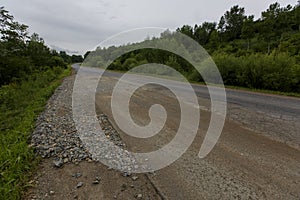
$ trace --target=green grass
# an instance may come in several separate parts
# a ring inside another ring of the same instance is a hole
[[[60,85],[62,78],[70,74],[71,68],[64,69],[58,68],[49,69],[43,72],[37,72],[28,77],[24,80],[4,86],[0,87],[0,141],[1,145],[0,158],[0,199],[20,199],[24,190],[29,186],[27,183],[34,169],[37,165],[39,159],[35,155],[32,148],[29,145],[30,139],[30,135],[35,126],[35,121],[40,112],[42,112],[48,99],[53,93],[56,88]]]

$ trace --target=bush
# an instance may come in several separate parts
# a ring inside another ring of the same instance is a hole
[[[299,66],[295,57],[291,57],[286,53],[278,53],[274,52],[270,55],[264,54],[253,54],[237,57],[231,54],[217,54],[213,56],[215,62],[218,67],[223,79],[225,85],[230,85],[246,87],[259,89],[263,89],[279,91],[284,92],[299,92],[299,80],[300,82]]]

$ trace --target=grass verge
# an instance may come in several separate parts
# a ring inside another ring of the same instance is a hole
[[[0,158],[0,199],[20,199],[23,191],[29,186],[27,183],[32,172],[38,162],[38,158],[35,157],[33,150],[29,145],[30,135],[35,126],[35,121],[38,115],[42,112],[47,101],[54,91],[60,84],[63,77],[65,77],[71,73],[71,68],[64,69],[57,67],[32,74],[21,81],[0,87],[0,141],[1,145]]]

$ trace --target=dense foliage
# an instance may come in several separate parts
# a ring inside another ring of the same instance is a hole
[[[82,62],[82,56],[75,56],[77,55],[70,56],[63,52],[58,53],[54,50],[50,50],[44,43],[43,39],[41,38],[35,33],[30,36],[28,36],[27,26],[19,23],[15,21],[12,15],[10,15],[8,11],[3,8],[5,7],[0,7],[0,86],[9,83],[13,81],[19,81],[29,75],[37,71],[41,72],[53,67],[58,66],[66,68],[67,64],[73,62]]]
[[[254,16],[245,16],[245,8],[234,6],[222,16],[219,22],[205,22],[200,25],[185,25],[175,30],[192,38],[204,47],[212,56],[220,71],[226,85],[230,85],[261,89],[273,90],[285,92],[300,92],[300,5],[281,7],[277,2],[270,5],[266,11],[262,12],[262,16],[258,19],[254,21]],[[142,49],[144,50],[135,51],[128,53],[115,60],[109,67],[115,70],[128,70],[141,64],[154,62],[168,65],[176,69],[192,81],[203,81],[200,75],[183,59],[168,52],[154,49]],[[92,52],[87,52],[85,57],[90,54],[88,64],[92,66],[99,66],[103,65],[103,60],[109,60],[108,58],[119,51],[118,48],[126,48],[113,46],[108,48],[98,48]],[[161,39],[170,33],[166,32],[162,34]],[[136,45],[131,43],[129,46]],[[153,37],[152,41],[157,39]]]

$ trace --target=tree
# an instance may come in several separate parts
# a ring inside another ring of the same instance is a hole
[[[30,37],[28,35],[27,26],[19,23],[15,21],[13,16],[9,14],[9,12],[2,7],[0,7],[0,85],[7,84],[13,81],[18,81],[29,76],[33,72],[38,70],[39,71],[46,69],[44,66],[65,66],[65,63],[60,60],[56,52],[51,52],[49,48],[44,44],[44,40],[35,33]],[[55,60],[53,58],[56,56]]]
[[[262,37],[267,41],[267,51],[269,55],[271,48],[271,42],[275,40],[276,40],[276,35],[278,38],[278,34],[276,34],[276,25],[277,21],[278,23],[278,18],[281,11],[280,4],[276,2],[276,3],[270,5],[267,11],[262,12],[262,20],[260,24],[261,32]]]
[[[215,29],[216,31],[216,23],[206,22],[204,22],[201,26],[195,25],[193,33],[193,37],[198,43],[202,45],[206,45],[208,42],[211,34]]]
[[[217,30],[215,30],[211,33],[207,47],[211,50],[213,51],[217,49],[219,45],[219,34]]]
[[[0,7],[0,48],[0,85],[6,84],[10,82],[14,77],[20,77],[23,72],[27,72],[30,67],[30,63],[29,59],[24,56],[24,50],[26,46],[24,41],[27,39],[27,26],[14,21],[13,15],[10,15],[8,11],[3,8],[5,7]]]
[[[44,42],[43,38],[39,37],[39,34],[35,33],[33,33],[30,38],[31,41],[38,42],[44,44]]]
[[[292,20],[292,29],[295,30],[299,31],[300,33],[300,0],[298,1],[298,5],[296,5],[290,14],[291,17],[290,17]]]
[[[241,35],[243,23],[246,17],[245,14],[245,9],[238,6],[238,5],[231,7],[230,11],[226,11],[226,13],[221,18],[219,24],[219,29],[220,29],[225,32],[225,34],[227,41],[235,39],[239,39]]]
[[[87,51],[84,55],[84,57],[82,58],[86,59],[91,52],[92,51]]]
[[[14,17],[11,15],[10,15],[8,11],[3,8],[5,7],[0,7],[0,28],[1,40],[4,41],[11,41],[9,40],[18,41],[25,41],[28,37],[27,38],[28,33],[27,30],[28,26],[23,24],[17,23],[19,22],[14,21]]]
[[[72,63],[79,63],[83,62],[83,57],[80,55],[72,55],[71,57]]]
[[[222,16],[219,21],[218,26],[217,28],[220,34],[220,39],[222,43],[223,37],[222,37],[224,34],[226,29],[225,28],[225,22],[226,24],[224,16]]]
[[[254,23],[254,16],[252,15],[247,17],[246,17],[242,27],[241,38],[246,39],[247,41],[247,50],[251,49],[250,48],[250,39],[252,39],[253,38],[255,34]]]
[[[62,57],[66,63],[71,63],[72,61],[71,62],[71,57],[68,55],[67,54],[65,51],[60,51],[59,53],[60,57]]]
[[[176,32],[177,31],[190,37],[193,38],[193,28],[189,25],[184,25],[180,28],[177,28]]]
[[[32,35],[30,40],[26,42],[26,56],[30,57],[31,59],[32,64],[35,66],[45,66],[49,64],[49,58],[51,57],[51,53],[49,48],[48,47],[44,45],[44,40],[41,38],[40,38],[38,34],[34,33]]]

